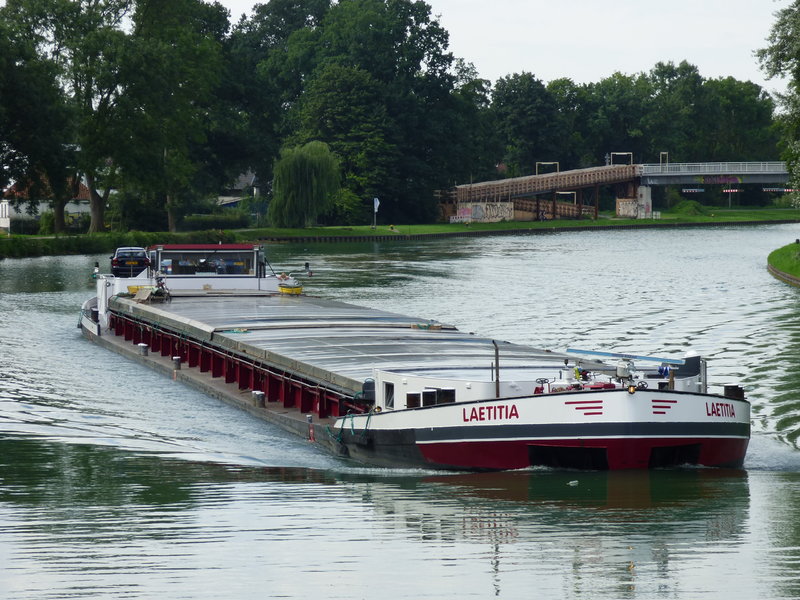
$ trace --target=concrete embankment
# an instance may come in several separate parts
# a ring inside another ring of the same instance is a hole
[[[774,277],[792,285],[800,287],[800,278],[791,275],[783,272],[779,270],[771,265],[768,265],[767,269]]]

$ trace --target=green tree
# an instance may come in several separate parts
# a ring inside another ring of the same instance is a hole
[[[340,217],[345,216],[362,223],[371,217],[373,196],[383,196],[385,191],[396,185],[391,166],[396,163],[397,149],[389,141],[394,122],[387,115],[381,86],[364,70],[332,63],[322,67],[308,85],[298,108],[299,131],[296,135],[299,143],[315,140],[326,142],[339,159],[345,187],[351,193],[339,196],[343,203],[354,197],[361,199],[360,209],[354,212],[341,206],[337,212]]]
[[[585,119],[584,123],[585,131],[584,135],[593,164],[604,164],[606,156],[613,152],[632,152],[634,162],[643,162],[646,157],[649,144],[645,128],[645,120],[651,89],[646,77],[642,75],[633,76],[621,74],[617,72],[597,83],[587,84],[584,99]]]
[[[134,5],[134,0],[6,0],[7,17],[33,44],[39,57],[53,62],[57,67],[62,90],[75,111],[74,121],[75,131],[73,142],[79,150],[76,159],[78,172],[83,174],[91,194],[91,232],[102,230],[104,212],[109,193],[115,184],[116,168],[112,158],[121,141],[115,128],[114,108],[124,89],[119,79],[117,60],[127,41],[127,36],[122,27]]]
[[[774,101],[759,85],[749,81],[741,81],[731,77],[706,80],[703,85],[705,105],[702,113],[706,118],[699,119],[695,130],[702,141],[696,160],[715,161],[760,161],[777,159],[779,154],[778,147],[779,134],[774,121]]]
[[[330,7],[330,0],[271,0],[270,2],[254,5],[252,16],[237,23],[225,47],[229,65],[226,75],[226,84],[222,91],[238,109],[237,118],[227,130],[238,132],[237,148],[227,156],[233,156],[241,173],[251,168],[263,182],[272,180],[272,168],[286,137],[294,131],[289,125],[288,111],[302,94],[305,83],[304,76],[314,70],[313,61],[305,59],[295,43],[289,52],[289,39],[294,33],[314,32]]]
[[[702,161],[711,159],[703,157],[703,136],[698,134],[705,118],[714,118],[703,114],[706,103],[704,81],[697,68],[683,60],[678,66],[671,62],[658,62],[646,77],[650,87],[650,98],[646,105],[643,121],[643,128],[649,143],[645,151],[647,157],[658,157],[660,152],[668,152],[672,161]]]
[[[460,59],[455,59],[453,70],[455,76],[454,89],[450,96],[451,107],[447,118],[442,126],[448,128],[451,144],[448,150],[448,161],[445,174],[446,178],[441,181],[442,187],[447,188],[456,184],[497,178],[497,167],[503,156],[503,143],[496,124],[495,116],[491,109],[491,81],[480,78],[474,66]]]
[[[447,50],[448,34],[430,14],[430,8],[425,2],[406,0],[343,0],[331,8],[317,27],[298,30],[289,37],[284,59],[287,71],[293,73],[293,82],[312,82],[318,69],[333,63],[359,69],[367,73],[381,88],[381,102],[391,126],[386,142],[390,148],[397,148],[389,169],[393,177],[385,186],[381,198],[381,214],[386,219],[411,221],[428,220],[435,215],[437,204],[433,193],[435,189],[447,185],[453,165],[449,150],[453,145],[454,76],[450,71],[454,59]],[[294,100],[288,100],[285,124],[288,130],[298,130],[303,107]]]
[[[70,143],[70,106],[63,97],[57,81],[58,69],[54,61],[38,54],[35,42],[24,25],[15,19],[12,7],[0,7],[0,166],[0,190],[13,180],[27,192],[28,209],[33,210],[40,200],[50,200],[54,213],[53,229],[58,234],[65,229],[64,208],[72,193],[69,181],[77,182],[76,176],[69,171],[74,164],[74,158]]]
[[[269,220],[276,227],[305,227],[313,225],[318,216],[330,208],[335,194],[339,189],[339,166],[337,158],[332,154],[326,143],[314,141],[301,146],[284,149],[274,167],[273,198],[269,208]]]
[[[584,115],[584,86],[577,85],[570,78],[560,78],[547,83],[547,90],[555,102],[556,110],[556,129],[558,133],[555,145],[554,156],[558,157],[562,169],[578,168],[596,165],[596,160],[585,156],[586,143],[585,136],[585,130],[582,126]]]
[[[127,184],[136,186],[142,193],[153,195],[166,210],[169,230],[174,231],[183,212],[207,192],[196,178],[206,163],[200,158],[208,142],[209,118],[214,105],[212,93],[220,80],[222,67],[221,40],[227,27],[227,14],[220,5],[208,5],[200,0],[152,0],[138,6],[133,16],[133,30],[125,49],[117,62],[125,93],[120,96],[113,110],[125,142],[114,154],[121,176]]]
[[[504,160],[509,168],[509,173],[514,176],[534,174],[536,162],[551,162],[559,160],[554,141],[559,133],[557,129],[557,107],[554,98],[549,94],[545,85],[531,73],[525,72],[499,79],[494,88],[492,108],[505,145]]]

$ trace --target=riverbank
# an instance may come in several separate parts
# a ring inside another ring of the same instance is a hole
[[[775,250],[768,255],[767,264],[768,271],[777,278],[785,282],[795,286],[800,286],[800,238],[792,243]]]
[[[446,223],[411,225],[391,225],[340,227],[313,227],[301,229],[260,228],[231,231],[216,230],[184,233],[146,232],[109,233],[74,236],[14,236],[0,239],[0,258],[16,258],[55,255],[92,254],[112,251],[119,246],[147,246],[159,243],[250,243],[299,241],[306,242],[395,241],[447,237],[463,237],[547,233],[605,229],[630,229],[741,226],[800,222],[800,213],[795,209],[715,209],[707,214],[695,215],[664,213],[661,219],[653,220],[622,219],[603,217],[596,220],[562,220],[554,221],[479,223]]]

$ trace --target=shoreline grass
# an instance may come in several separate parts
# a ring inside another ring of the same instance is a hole
[[[786,275],[792,278],[800,279],[800,240],[775,250],[768,255],[767,263],[771,270],[778,271],[775,275],[782,279],[781,274]]]
[[[539,230],[561,230],[630,227],[637,228],[682,225],[718,225],[742,223],[800,222],[800,212],[796,209],[783,209],[767,208],[763,209],[714,209],[705,215],[686,215],[674,213],[662,213],[661,219],[625,219],[602,216],[597,219],[534,221],[506,221],[495,223],[445,223],[410,225],[379,225],[374,229],[369,225],[346,227],[313,227],[302,229],[285,229],[267,228],[240,230],[237,235],[249,233],[261,239],[269,238],[314,237],[343,237],[358,236],[369,237],[437,235],[458,235],[467,232],[497,232]]]
[[[412,239],[428,236],[498,235],[518,232],[591,230],[606,228],[651,228],[685,226],[700,226],[800,222],[800,211],[795,209],[758,208],[721,209],[710,208],[705,215],[687,215],[676,213],[662,213],[661,219],[619,219],[604,215],[597,219],[505,222],[493,223],[443,223],[412,225],[379,225],[374,229],[369,225],[346,227],[339,226],[296,229],[265,228],[224,231],[219,230],[179,233],[151,232],[116,232],[70,236],[35,236],[15,235],[0,239],[0,258],[17,258],[52,255],[87,254],[110,252],[120,246],[147,246],[159,243],[194,243],[288,241],[295,239],[335,242],[338,237],[351,242],[355,238],[367,240]]]

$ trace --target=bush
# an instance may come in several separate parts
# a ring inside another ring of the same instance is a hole
[[[356,225],[371,222],[372,214],[368,211],[366,203],[353,192],[346,188],[342,188],[334,195],[333,209],[325,216],[327,221],[332,224],[349,225]],[[372,208],[372,201],[370,201],[369,208]]]
[[[31,235],[36,235],[39,231],[39,224],[37,219],[15,219],[11,218],[11,225],[10,229],[12,234]]]
[[[65,237],[43,238],[13,237],[9,238],[0,238],[0,258],[17,258],[53,255],[88,254],[111,253],[116,248],[122,246],[140,246],[145,247],[161,243],[229,243],[237,241],[233,233],[220,230],[212,230],[180,234],[142,232],[110,233]]]
[[[773,205],[779,208],[800,208],[800,195],[795,193],[790,193],[777,196],[773,200]]]
[[[678,190],[671,186],[667,186],[664,190],[664,199],[666,210],[670,212],[671,207],[679,205],[684,199],[678,191]]]
[[[683,215],[694,216],[706,215],[708,212],[707,208],[695,200],[683,200],[676,204],[670,212]]]
[[[39,219],[38,224],[39,222],[38,233],[40,235],[51,235],[54,233],[55,217],[54,213],[51,211],[47,211],[42,213]]]
[[[189,215],[183,218],[179,227],[182,231],[198,231],[214,229],[239,229],[249,227],[249,216],[243,212],[237,211],[231,211],[223,213],[196,215]]]
[[[87,213],[82,213],[68,219],[67,226],[68,231],[73,234],[83,234],[87,233],[91,222],[91,215]]]

